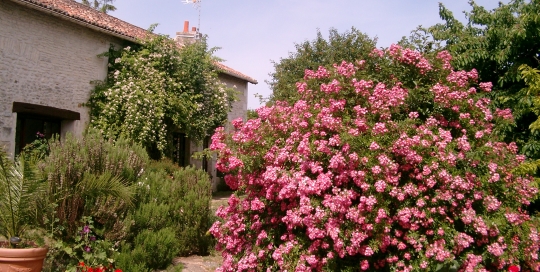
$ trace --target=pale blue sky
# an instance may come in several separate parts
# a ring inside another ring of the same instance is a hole
[[[336,28],[341,33],[354,27],[372,37],[378,36],[378,47],[386,47],[400,40],[402,36],[408,36],[418,25],[429,26],[441,22],[438,13],[438,0],[338,0],[334,1],[306,0],[201,0],[201,10],[200,31],[208,36],[210,46],[222,48],[215,55],[225,60],[224,64],[258,80],[258,85],[249,84],[248,108],[254,109],[260,106],[258,99],[254,97],[255,92],[267,97],[271,92],[269,86],[265,83],[273,69],[272,60],[277,61],[288,56],[289,52],[294,51],[294,44],[314,39],[318,28],[325,36],[330,28]],[[155,32],[174,37],[175,33],[183,30],[184,21],[190,21],[190,28],[198,25],[198,12],[192,5],[184,4],[182,0],[116,0],[114,4],[118,10],[109,14],[145,29],[155,22],[159,24]],[[464,20],[463,11],[469,11],[470,7],[467,0],[441,0],[445,6],[451,10],[457,18]],[[497,7],[499,1],[491,0],[477,0],[476,3],[490,10]]]

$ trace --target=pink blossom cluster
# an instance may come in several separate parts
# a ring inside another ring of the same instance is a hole
[[[220,127],[213,136],[210,148],[219,152],[217,168],[224,173],[227,184],[239,192],[215,213],[223,219],[212,226],[210,232],[217,240],[216,248],[222,252],[224,261],[218,271],[336,271],[346,268],[362,271],[387,268],[397,271],[432,271],[439,265],[457,264],[459,271],[500,271],[519,264],[523,271],[540,269],[538,224],[520,208],[537,196],[538,192],[531,177],[518,175],[512,171],[525,159],[518,154],[515,143],[502,143],[493,132],[495,122],[511,119],[511,111],[496,109],[493,115],[490,100],[476,92],[478,77],[476,71],[451,71],[449,54],[443,52],[431,61],[417,52],[391,45],[387,51],[375,50],[367,60],[354,63],[343,62],[328,68],[321,67],[316,71],[306,71],[305,81],[296,85],[303,97],[293,105],[281,102],[257,110],[258,118],[246,121],[234,120],[234,131],[227,133]],[[390,79],[362,78],[367,72],[379,70],[384,60],[396,60],[392,69],[409,69],[411,64],[418,68],[417,75],[425,85],[420,88],[429,91],[421,108],[413,98],[420,89],[403,83],[394,76]],[[487,91],[489,84],[481,84],[479,88]],[[425,75],[428,70],[439,76]]]
[[[412,50],[408,48],[402,48],[400,45],[393,44],[385,51],[392,57],[396,60],[402,63],[409,64],[416,66],[419,70],[420,74],[424,74],[428,71],[433,69],[429,61],[419,52]]]

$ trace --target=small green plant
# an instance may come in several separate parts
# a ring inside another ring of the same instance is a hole
[[[151,172],[154,171],[159,171],[163,170],[166,174],[170,176],[176,171],[180,170],[181,168],[178,164],[174,163],[171,159],[167,158],[161,158],[161,159],[157,161],[155,160],[151,161],[148,166],[147,170]]]
[[[53,234],[49,234],[50,246],[50,250],[44,271],[61,271],[76,272],[83,271],[104,271],[122,271],[119,269],[115,269],[115,256],[118,256],[117,247],[114,243],[103,238],[103,235],[98,234],[99,230],[95,228],[93,219],[90,217],[83,217],[80,222],[80,226],[77,231],[77,235],[72,239],[60,239]],[[61,233],[62,227],[52,230]]]
[[[11,161],[4,150],[0,148],[0,235],[10,239],[11,246],[16,247],[21,241],[21,237],[29,227],[36,225],[36,211],[38,195],[43,191],[43,183],[36,169],[34,160],[23,155],[19,156],[15,161]]]
[[[48,139],[46,139],[44,134],[40,132],[36,132],[36,139],[31,143],[23,148],[23,152],[27,158],[31,158],[32,157],[40,159],[42,159],[49,155],[50,147],[49,149]],[[54,136],[52,137],[56,137],[58,136]]]
[[[64,248],[67,254],[71,256],[72,259],[78,260],[76,264],[70,267],[69,271],[78,271],[77,269],[80,265],[81,261],[85,266],[96,267],[110,267],[114,262],[113,256],[117,250],[111,241],[104,240],[95,233],[94,222],[91,217],[83,217],[81,221],[83,225],[78,228],[78,235],[74,238],[74,243]]]
[[[143,260],[133,258],[137,255],[140,256],[140,254],[134,254],[130,248],[125,246],[121,253],[117,256],[116,262],[118,266],[123,268],[125,270],[123,271],[138,272],[147,272],[151,270],[144,264]]]

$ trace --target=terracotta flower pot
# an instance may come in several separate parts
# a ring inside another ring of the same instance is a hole
[[[26,248],[20,249],[4,248],[0,248],[0,271],[5,272],[38,272],[42,271],[43,264],[47,254],[49,248]]]

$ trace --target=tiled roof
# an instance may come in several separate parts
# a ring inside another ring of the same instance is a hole
[[[142,39],[146,35],[147,31],[141,28],[104,13],[82,4],[73,0],[11,0],[13,1],[41,11],[81,24],[87,27],[93,28],[121,38],[131,40]]]
[[[220,71],[221,70],[224,73],[230,75],[247,81],[253,84],[257,84],[258,83],[257,80],[254,79],[246,75],[227,66],[221,63],[216,63],[216,65]]]
[[[134,41],[144,38],[148,32],[146,30],[94,9],[73,0],[10,0],[29,7],[82,25],[124,39]],[[216,63],[217,67],[226,74],[242,79],[254,84],[258,84],[256,80],[233,69],[221,63]]]

